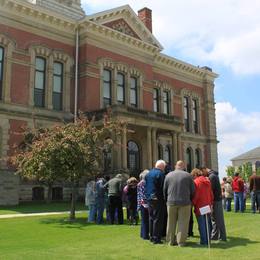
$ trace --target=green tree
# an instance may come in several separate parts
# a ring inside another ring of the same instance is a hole
[[[234,176],[235,171],[235,167],[231,166],[227,166],[226,169],[227,176],[232,177]]]
[[[252,163],[248,162],[246,164],[245,162],[242,166],[242,170],[243,178],[247,183],[249,180],[249,179],[253,172],[252,165]]]
[[[12,160],[21,176],[31,179],[35,179],[46,182],[51,184],[55,181],[60,180],[64,180],[70,183],[72,194],[70,216],[71,220],[75,219],[75,204],[79,181],[84,177],[93,177],[100,173],[102,168],[102,159],[104,147],[115,145],[115,137],[125,129],[125,123],[118,121],[114,121],[107,115],[105,114],[103,122],[96,122],[94,119],[90,121],[86,118],[81,116],[75,123],[71,123],[60,125],[41,131],[37,131],[31,134],[31,144],[26,143],[26,149],[20,149],[16,155],[14,155]],[[110,137],[108,140],[106,137]]]

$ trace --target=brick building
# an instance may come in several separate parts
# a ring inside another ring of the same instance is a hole
[[[82,9],[80,0],[0,0],[0,153],[2,158],[12,154],[13,145],[21,140],[21,127],[46,126],[72,119],[75,105],[79,111],[101,113],[109,105],[114,117],[125,119],[128,123],[128,129],[120,138],[121,146],[112,151],[104,151],[104,169],[108,172],[127,169],[135,175],[141,169],[150,168],[159,157],[173,164],[179,159],[185,160],[189,169],[197,165],[206,165],[217,170],[217,146],[214,101],[214,80],[217,76],[209,67],[197,67],[163,54],[161,44],[152,33],[152,10],[144,8],[136,13],[127,5],[92,15],[86,15]],[[5,160],[1,160],[0,189],[0,204],[15,204],[20,200],[40,199],[46,195],[47,190],[34,183],[23,183],[9,170]],[[69,191],[64,187],[55,187],[54,194],[58,197],[68,198]],[[75,85],[79,86],[75,104]]]

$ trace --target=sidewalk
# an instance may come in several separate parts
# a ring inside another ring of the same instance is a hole
[[[67,211],[63,211],[61,212],[49,212],[35,213],[31,213],[19,214],[21,213],[15,214],[10,214],[0,215],[0,219],[16,218],[25,217],[40,216],[57,215],[68,214],[71,212]],[[87,211],[76,211],[76,215],[78,213],[83,213]]]

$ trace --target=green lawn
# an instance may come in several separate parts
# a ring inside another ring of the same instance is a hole
[[[196,237],[188,240],[187,247],[181,248],[164,245],[152,245],[149,241],[144,241],[139,238],[139,230],[140,226],[130,226],[126,225],[118,226],[87,224],[85,214],[77,214],[77,220],[74,224],[67,221],[67,216],[52,216],[5,219],[0,219],[0,259],[27,259],[114,259],[118,260],[133,259],[139,260],[144,259],[187,259],[191,260],[195,259],[234,259],[238,260],[247,259],[260,259],[260,214],[241,213],[230,213],[225,215],[228,237],[228,242],[213,242],[210,254],[207,248],[202,248],[197,245],[199,239],[196,225],[194,229]]]
[[[23,203],[19,205],[15,206],[0,206],[0,215],[6,214],[33,213],[50,212],[54,212],[69,211],[70,207],[70,203],[68,202],[59,202],[47,204],[48,203],[31,202],[27,202],[29,203]],[[84,203],[77,203],[76,208],[76,210],[86,210]]]

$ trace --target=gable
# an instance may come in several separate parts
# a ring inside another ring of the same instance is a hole
[[[115,30],[123,33],[130,36],[138,39],[141,40],[140,38],[136,33],[128,24],[125,20],[121,18],[122,19],[120,19],[103,24],[103,25]]]
[[[139,18],[129,5],[127,5],[98,13],[93,15],[87,16],[87,19],[99,25],[105,26],[118,31],[127,35],[135,38],[140,40],[144,42],[155,46],[161,50],[163,49],[162,45],[159,42]]]

